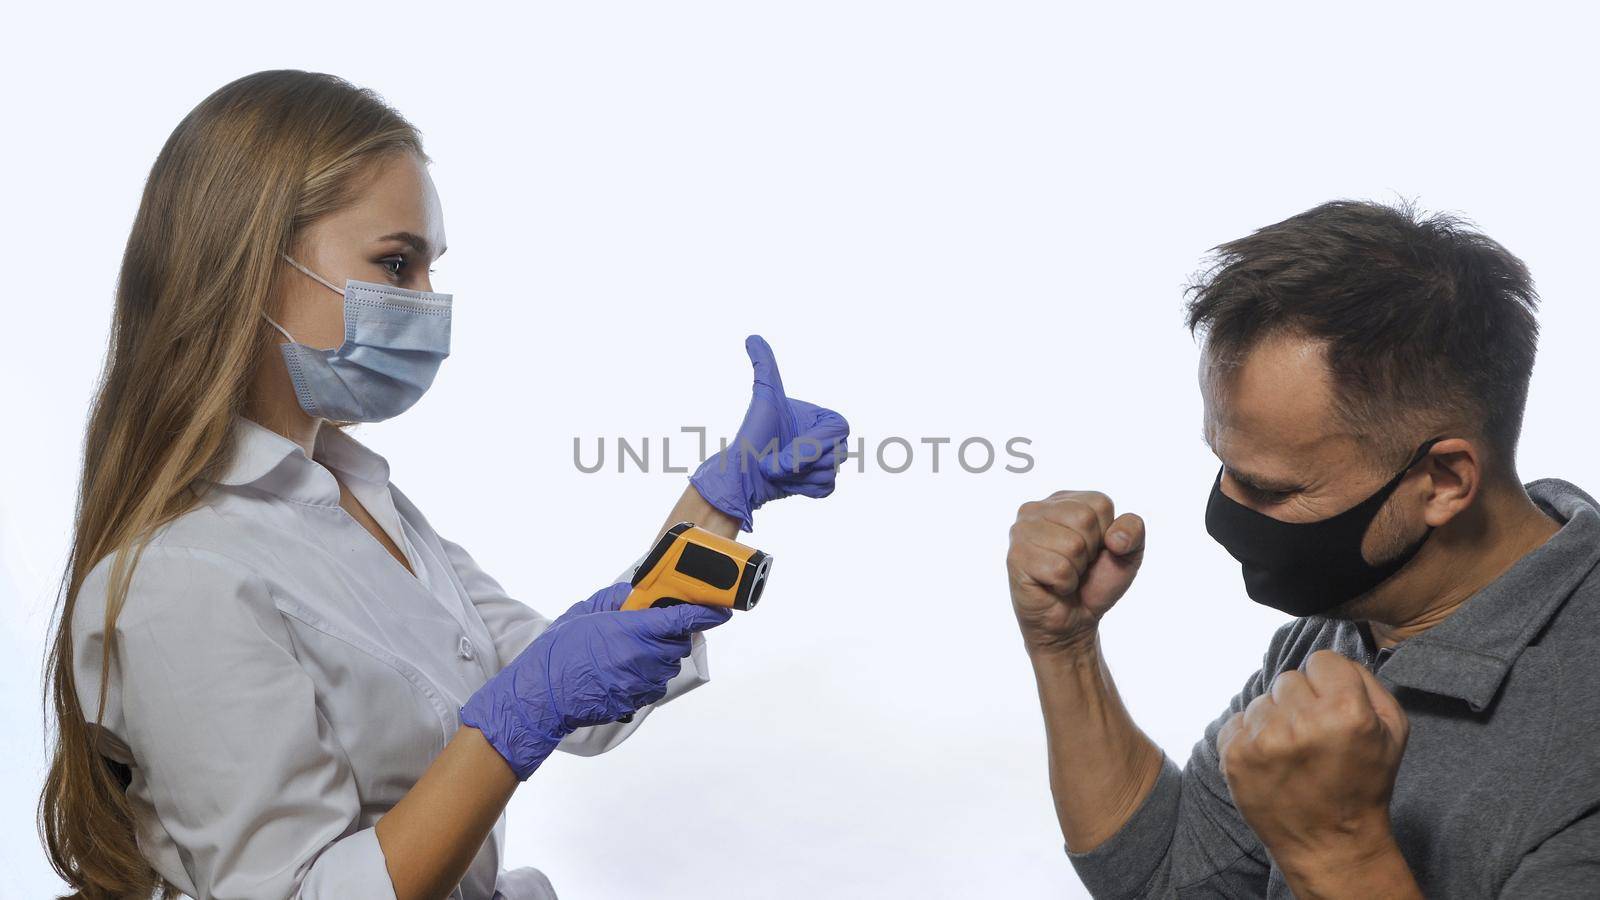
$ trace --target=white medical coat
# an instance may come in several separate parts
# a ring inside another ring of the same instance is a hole
[[[310,460],[295,442],[242,417],[236,421],[233,460],[196,507],[161,529],[141,557],[115,628],[117,641],[103,722],[107,755],[132,767],[128,795],[136,812],[139,846],[160,874],[199,900],[393,900],[394,893],[373,825],[409,790],[459,727],[458,710],[468,697],[548,626],[550,619],[511,597],[457,545],[440,537],[388,477],[385,459],[338,429],[323,426]],[[81,589],[72,622],[74,670],[80,703],[93,722],[99,695],[109,557],[95,565]],[[455,892],[452,900],[542,900],[556,895],[536,868],[502,871],[503,813]],[[620,743],[652,710],[645,706],[631,722],[581,728],[558,747],[581,756],[601,753]],[[414,577],[339,505],[339,487],[330,469],[339,476],[405,554]],[[703,637],[696,633],[679,675],[670,681],[664,703],[708,680]],[[557,614],[580,597],[540,599]]]

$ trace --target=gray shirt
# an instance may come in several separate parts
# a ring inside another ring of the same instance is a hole
[[[1235,808],[1218,766],[1216,737],[1224,722],[1269,688],[1278,672],[1301,667],[1312,652],[1326,647],[1369,666],[1405,709],[1411,728],[1389,811],[1399,848],[1428,898],[1600,898],[1600,571],[1600,504],[1569,481],[1546,477],[1524,485],[1530,497],[1563,526],[1438,625],[1391,648],[1376,651],[1366,625],[1317,617],[1298,618],[1276,632],[1257,671],[1195,746],[1184,770],[1165,756],[1155,788],[1124,827],[1088,853],[1067,853],[1079,876],[1095,898],[1293,897],[1263,846]]]

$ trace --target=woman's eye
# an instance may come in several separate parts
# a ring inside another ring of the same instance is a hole
[[[406,265],[406,258],[402,255],[396,255],[383,258],[378,262],[383,265],[390,276],[398,276]],[[395,263],[395,268],[389,269],[389,263]]]

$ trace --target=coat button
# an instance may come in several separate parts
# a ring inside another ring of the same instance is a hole
[[[463,635],[460,638],[458,648],[459,654],[462,659],[471,660],[474,658],[474,651],[473,646],[467,637]]]

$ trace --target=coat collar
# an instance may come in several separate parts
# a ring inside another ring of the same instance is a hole
[[[340,429],[325,423],[319,429],[312,457],[308,459],[300,445],[250,419],[240,416],[235,418],[232,428],[232,457],[219,475],[211,479],[213,483],[232,487],[249,486],[283,498],[313,505],[338,506],[340,494],[333,472],[379,485],[388,484],[389,466],[384,458]]]
[[[1543,478],[1524,485],[1531,499],[1560,522],[1562,527],[1542,544],[1526,554],[1492,582],[1481,588],[1440,624],[1397,645],[1377,674],[1384,683],[1462,699],[1477,712],[1488,707],[1517,659],[1600,562],[1600,505],[1579,487],[1559,478]],[[1362,628],[1364,642],[1371,640]]]

